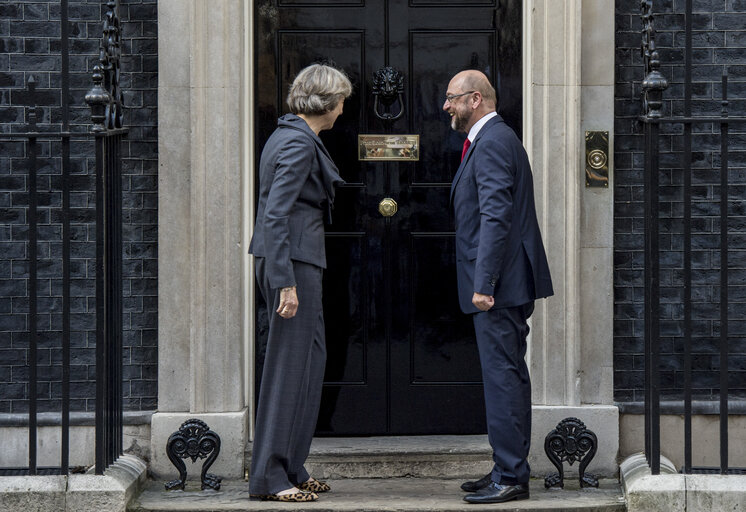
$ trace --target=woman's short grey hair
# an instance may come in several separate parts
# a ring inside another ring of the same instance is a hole
[[[351,82],[343,72],[333,67],[320,64],[313,64],[300,71],[294,80],[287,98],[287,104],[293,114],[316,115],[321,115],[334,110],[340,101],[350,96],[352,92]]]

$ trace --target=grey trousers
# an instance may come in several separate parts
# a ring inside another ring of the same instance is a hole
[[[285,320],[275,312],[279,304],[280,291],[269,286],[264,258],[256,258],[256,274],[259,285],[268,307],[269,331],[257,410],[255,436],[253,445],[249,485],[251,494],[274,494],[310,479],[304,466],[317,422],[326,360],[325,336],[322,301],[322,268],[294,260],[293,264],[296,280],[299,306],[295,317]]]

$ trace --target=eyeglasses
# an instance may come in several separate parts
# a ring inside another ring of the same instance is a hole
[[[472,91],[468,91],[460,94],[450,95],[446,95],[445,100],[446,98],[446,102],[452,103],[454,99],[463,96],[477,92],[473,90]]]

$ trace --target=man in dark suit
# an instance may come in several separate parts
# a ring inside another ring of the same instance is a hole
[[[480,480],[464,483],[461,488],[471,493],[463,498],[470,503],[496,503],[528,498],[530,469],[527,459],[529,451],[531,420],[531,387],[525,358],[528,329],[527,321],[533,310],[535,299],[551,296],[553,292],[550,274],[535,211],[532,175],[527,155],[518,137],[496,112],[497,96],[486,75],[474,69],[457,73],[449,83],[443,109],[451,115],[451,128],[468,134],[464,146],[461,164],[453,180],[450,193],[455,215],[457,272],[459,301],[462,311],[473,317],[482,370],[489,440],[493,450],[494,469]]]

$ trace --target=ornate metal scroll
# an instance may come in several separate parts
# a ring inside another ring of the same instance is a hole
[[[201,476],[201,489],[209,488],[219,491],[222,478],[206,472],[216,459],[220,451],[221,442],[219,436],[214,432],[202,421],[198,419],[189,419],[181,425],[178,431],[173,433],[169,438],[167,444],[167,454],[169,459],[179,471],[179,478],[165,484],[165,490],[184,489],[186,484],[187,472],[185,464],[182,459],[191,458],[193,464],[198,458],[202,459],[207,458],[202,467]]]
[[[94,66],[93,80],[94,85],[85,98],[92,111],[93,131],[98,132],[123,128],[123,112],[124,98],[120,83],[121,35],[121,28],[118,13],[118,2],[114,0],[109,0],[106,4],[108,10],[105,15],[103,27],[103,36],[99,56],[99,63]]]
[[[666,79],[661,73],[659,56],[655,44],[655,33],[652,0],[641,0],[642,19],[643,23],[642,38],[642,52],[645,68],[645,77],[642,83],[643,107],[643,115],[649,118],[659,118],[663,116],[661,112],[663,91],[669,87]]]
[[[595,455],[597,448],[597,438],[594,432],[587,429],[583,422],[576,418],[570,417],[563,420],[546,436],[544,445],[545,453],[554,466],[558,469],[558,473],[549,474],[545,479],[545,487],[549,488],[555,486],[564,487],[564,474],[562,465],[565,461],[572,465],[575,461],[579,461],[579,478],[581,488],[589,486],[598,487],[598,479],[593,475],[584,473],[586,468]]]
[[[403,115],[404,109],[404,101],[403,97],[404,89],[404,77],[400,72],[389,66],[378,69],[375,73],[373,79],[374,111],[377,117],[385,121],[393,121],[398,119]],[[399,109],[398,113],[394,114],[387,112],[398,99],[399,105]],[[379,104],[383,104],[386,110],[382,114],[379,110]]]

